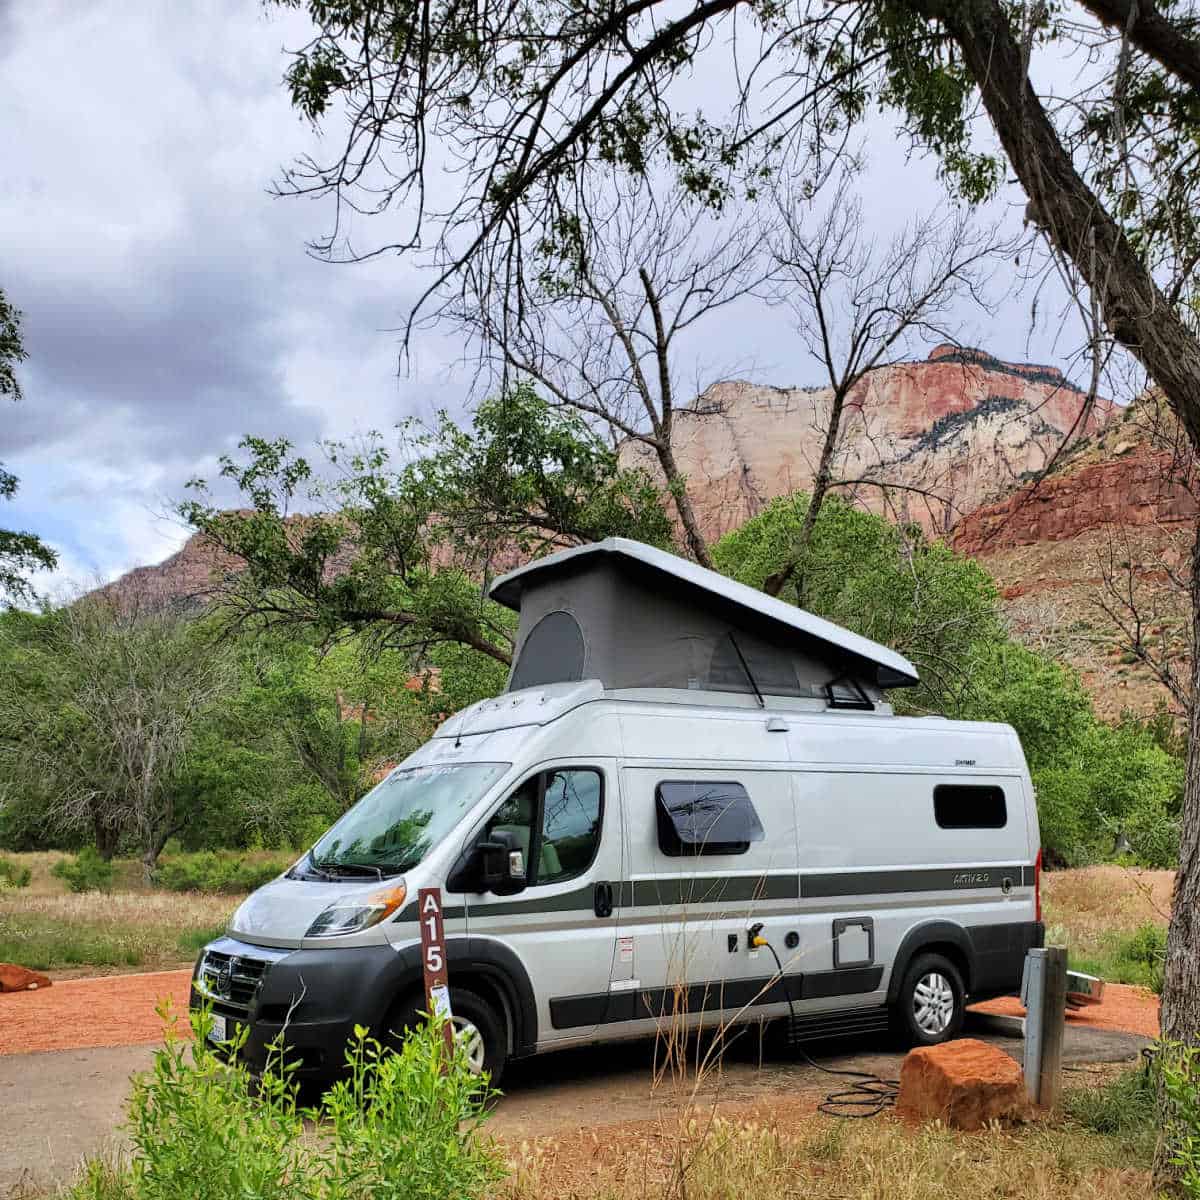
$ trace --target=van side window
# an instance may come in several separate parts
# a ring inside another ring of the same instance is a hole
[[[764,831],[745,787],[734,781],[711,782],[663,781],[655,788],[659,847],[666,856],[676,857],[691,855],[729,855],[746,853],[751,842],[763,841]]]
[[[547,773],[544,796],[540,859],[536,883],[556,882],[580,875],[592,864],[599,843],[601,822],[601,777],[593,770],[566,769]]]
[[[591,769],[572,768],[545,772],[526,779],[498,808],[486,827],[486,832],[503,831],[514,835],[525,856],[529,886],[559,882],[581,875],[592,864],[599,844],[602,815],[602,782],[600,773]],[[536,864],[530,860],[533,853],[537,856]]]
[[[937,825],[944,829],[1003,829],[1007,823],[1006,797],[1002,787],[991,785],[951,785],[941,784],[934,787],[934,811]]]

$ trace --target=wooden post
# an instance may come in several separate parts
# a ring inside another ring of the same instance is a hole
[[[440,1016],[444,1022],[443,1028],[448,1054],[453,1054],[454,1036],[449,995],[442,906],[440,887],[420,888],[418,896],[418,911],[427,1012]]]
[[[1062,1093],[1062,1063],[1065,1026],[1067,973],[1067,950],[1062,947],[1050,947],[1047,952],[1047,966],[1043,1002],[1043,1032],[1041,1076],[1039,1102],[1043,1108],[1052,1109],[1058,1106]]]

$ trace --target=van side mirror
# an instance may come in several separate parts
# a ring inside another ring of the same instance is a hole
[[[492,831],[490,836],[477,843],[475,848],[479,865],[479,882],[481,890],[490,891],[502,895],[514,894],[524,890],[527,884],[525,857],[516,835],[510,831]]]

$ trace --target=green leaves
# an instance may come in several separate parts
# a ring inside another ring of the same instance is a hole
[[[462,1048],[448,1061],[440,1022],[431,1019],[416,1027],[397,1051],[386,1050],[357,1024],[346,1048],[347,1077],[324,1093],[316,1107],[300,1108],[293,1073],[282,1046],[272,1047],[262,1076],[253,1077],[246,1066],[216,1049],[207,1037],[213,1022],[208,1011],[191,1013],[193,1040],[187,1042],[174,1031],[175,1016],[161,1008],[169,1033],[149,1072],[135,1077],[128,1109],[128,1135],[133,1148],[129,1160],[112,1169],[98,1160],[88,1163],[83,1180],[68,1194],[76,1200],[347,1200],[477,1200],[507,1173],[500,1154],[479,1136],[491,1092],[486,1081],[471,1075]],[[246,1040],[245,1026],[233,1048]]]
[[[1183,782],[1183,758],[1165,747],[1162,725],[1127,720],[1113,727],[1098,720],[1079,678],[1073,672],[1009,639],[998,619],[994,583],[978,564],[924,538],[916,528],[901,529],[876,516],[853,509],[837,498],[825,499],[803,567],[805,608],[905,653],[917,666],[923,682],[919,688],[890,694],[896,706],[970,720],[998,721],[1012,725],[1019,735],[1036,787],[1043,845],[1057,864],[1080,865],[1110,856],[1117,831],[1127,835],[1140,862],[1154,866],[1171,866],[1178,852],[1178,815]],[[807,496],[799,494],[774,501],[765,512],[722,540],[712,551],[719,569],[756,588],[789,560],[807,507]]]
[[[522,386],[479,406],[470,430],[462,430],[444,412],[431,430],[411,421],[401,427],[397,453],[376,434],[355,445],[328,443],[325,448],[331,474],[320,481],[284,440],[244,439],[245,460],[223,462],[222,473],[246,498],[249,508],[231,512],[213,508],[201,481],[193,481],[194,498],[181,506],[181,513],[225,554],[217,599],[236,627],[258,631],[288,627],[306,629],[325,645],[356,634],[376,653],[393,650],[410,653],[418,663],[438,645],[458,644],[506,665],[510,658],[513,623],[510,614],[485,599],[481,586],[500,568],[561,547],[589,542],[617,533],[658,544],[670,544],[671,530],[656,488],[644,473],[620,469],[616,456],[576,414],[552,409],[529,388]]]
[[[31,600],[33,594],[28,583],[27,574],[40,569],[52,569],[57,563],[57,554],[32,533],[0,529],[0,601],[7,600],[11,603]],[[15,368],[26,356],[20,330],[21,315],[0,290],[0,401],[5,399],[20,400],[23,394]],[[10,499],[16,492],[19,480],[0,463],[0,499]]]
[[[893,695],[894,702],[913,709],[943,711],[956,705],[969,687],[969,653],[976,644],[999,637],[995,588],[986,573],[972,561],[958,557],[943,544],[928,542],[916,527],[898,528],[880,517],[855,509],[836,497],[827,497],[817,519],[801,571],[805,590],[800,602],[805,608],[900,651],[915,663],[923,681],[921,687]],[[791,559],[808,505],[808,496],[800,493],[773,501],[764,512],[721,540],[712,551],[718,570],[759,589]],[[780,598],[795,602],[797,598],[785,590]]]

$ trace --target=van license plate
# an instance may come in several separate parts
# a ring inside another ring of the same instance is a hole
[[[212,1014],[211,1019],[212,1023],[208,1036],[209,1040],[213,1042],[224,1042],[227,1038],[227,1020],[224,1015]]]

